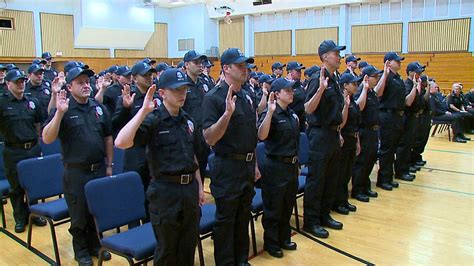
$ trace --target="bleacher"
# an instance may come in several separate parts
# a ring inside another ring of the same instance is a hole
[[[464,91],[467,92],[470,88],[474,87],[474,66],[474,58],[471,53],[463,52],[465,53],[443,53],[403,54],[405,60],[402,65],[402,71],[399,72],[406,78],[405,68],[408,63],[414,61],[418,61],[422,64],[427,66],[425,73],[436,80],[444,94],[450,93],[452,84],[456,82],[461,82],[464,86]],[[260,71],[267,73],[271,73],[271,65],[275,62],[279,61],[285,64],[291,61],[297,61],[308,67],[314,65],[321,65],[321,61],[317,55],[307,55],[303,56],[255,56],[255,63]],[[383,69],[383,54],[355,54],[362,59],[375,66],[379,69]],[[220,63],[216,60],[215,66],[212,70],[212,76],[217,78],[220,70]],[[340,71],[344,71],[345,67],[343,58]]]

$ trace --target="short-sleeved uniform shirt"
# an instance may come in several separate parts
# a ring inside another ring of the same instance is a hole
[[[379,106],[381,110],[387,109],[401,111],[405,110],[405,86],[404,82],[399,74],[397,73],[390,72],[387,77],[387,78],[383,94],[379,99]]]
[[[41,111],[42,122],[44,122],[48,117],[48,107],[51,97],[51,85],[50,81],[45,80],[41,84],[37,86],[33,86],[30,82],[26,83],[25,91],[25,95],[36,98],[39,101],[40,105],[39,107]]]
[[[372,89],[368,89],[366,99],[366,103],[364,108],[361,112],[361,122],[360,126],[363,127],[371,127],[377,125],[379,125],[380,121],[379,112],[379,101],[376,92]],[[361,94],[363,89],[362,86],[359,86],[358,90],[354,96],[354,100],[358,100]]]

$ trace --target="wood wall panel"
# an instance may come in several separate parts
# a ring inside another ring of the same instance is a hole
[[[31,57],[35,56],[35,41],[33,13],[31,12],[11,10],[0,11],[0,18],[13,18],[13,30],[7,29],[0,29],[0,56],[5,57]]]
[[[58,14],[40,13],[42,40],[42,50],[51,52],[54,57],[57,51],[61,51],[63,57],[110,57],[109,50],[107,49],[92,49],[74,48],[74,24],[72,15],[64,15]]]
[[[150,39],[143,50],[137,50],[115,49],[115,57],[122,58],[143,58],[147,57],[154,58],[166,58],[168,55],[168,25],[161,23],[155,23],[154,33],[152,35]]]
[[[219,54],[221,55],[226,49],[231,48],[239,48],[243,52],[245,52],[244,47],[244,21],[243,17],[238,19],[232,19],[232,24],[226,24],[223,20],[219,21]]]
[[[338,27],[332,27],[328,28],[322,28],[308,29],[296,30],[295,33],[296,55],[318,54],[318,48],[321,42],[328,39],[333,40],[337,43],[338,41]]]
[[[434,21],[422,22],[413,22],[409,23],[408,52],[441,52],[464,51],[468,50],[471,18],[467,18],[465,19],[455,19]]]
[[[260,32],[254,33],[254,51],[256,56],[275,55],[291,55],[292,46],[291,35],[291,30],[284,31]]]
[[[402,52],[402,30],[403,26],[402,23],[392,23],[390,24],[362,25],[352,26],[351,40],[353,53],[384,53],[389,51]]]

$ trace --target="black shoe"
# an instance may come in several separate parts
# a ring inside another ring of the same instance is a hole
[[[402,174],[404,175],[396,176],[394,177],[397,179],[399,179],[405,181],[410,181],[410,182],[414,180],[415,179],[408,174]]]
[[[297,248],[297,244],[294,242],[288,241],[280,245],[281,248],[285,250],[296,250]]]
[[[471,138],[464,136],[466,135],[461,135],[460,138],[467,141],[471,141]]]
[[[348,202],[346,202],[345,206],[350,212],[354,212],[358,209],[357,208],[356,206],[351,204]]]
[[[325,229],[319,225],[312,225],[310,226],[304,226],[303,229],[305,231],[316,237],[321,238],[328,238],[329,236],[329,232]]]
[[[268,248],[264,248],[264,250],[268,252],[272,257],[278,258],[282,258],[283,256],[283,251],[280,249]]]
[[[251,264],[247,262],[241,262],[243,263],[238,263],[235,265],[242,266],[251,266]]]
[[[7,200],[6,199],[2,199],[2,205],[6,205],[7,204]]]
[[[463,138],[457,137],[456,137],[451,141],[459,143],[465,143],[468,141],[461,139]]]
[[[18,223],[17,224],[16,222],[15,227],[14,229],[16,233],[20,233],[24,232],[26,227],[26,223],[22,222]]]
[[[377,198],[378,197],[378,193],[369,189],[365,194],[366,195],[369,197],[373,198]]]
[[[349,214],[349,210],[344,206],[338,206],[332,210],[338,213],[343,215],[347,215]]]
[[[380,184],[376,184],[376,186],[380,188],[388,191],[392,191],[393,187],[392,187],[391,183],[382,183]]]
[[[336,230],[341,230],[343,228],[343,224],[342,223],[335,220],[330,216],[328,214],[328,217],[322,219],[322,226],[323,226]]]
[[[416,173],[417,172],[416,168],[410,166],[409,168],[409,172],[412,173]]]
[[[399,187],[399,183],[394,181],[393,182],[392,180],[391,185],[393,188],[398,188]]]
[[[420,171],[421,170],[421,166],[419,166],[415,164],[414,164],[409,167],[413,167],[416,171]]]
[[[426,163],[426,161],[418,161],[414,163],[416,164],[414,165],[421,167],[425,165]]]
[[[105,250],[102,253],[102,259],[103,261],[107,261],[111,260],[111,253]],[[96,257],[98,258],[99,256],[99,252],[100,248],[90,252],[91,256]]]
[[[75,259],[78,263],[79,266],[89,266],[93,265],[93,263],[92,258],[88,255],[84,255],[80,257],[75,257]]]
[[[32,219],[32,223],[37,226],[41,226],[39,227],[45,226],[47,225],[47,221],[43,218],[39,217],[35,217]]]
[[[360,193],[357,194],[351,197],[359,201],[364,202],[369,202],[369,197],[367,195]]]

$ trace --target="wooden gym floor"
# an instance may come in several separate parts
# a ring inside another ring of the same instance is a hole
[[[322,240],[309,237],[303,233],[296,233],[292,239],[298,244],[298,251],[286,251],[282,259],[273,258],[263,251],[261,219],[256,222],[258,255],[249,261],[253,265],[342,265],[373,264],[386,265],[390,264],[407,265],[473,265],[474,259],[474,141],[463,144],[448,142],[446,135],[441,134],[430,138],[424,157],[429,163],[418,172],[415,182],[400,182],[400,187],[391,192],[384,191],[374,187],[379,194],[379,198],[371,199],[371,203],[363,203],[351,200],[359,209],[348,216],[333,214],[334,218],[344,223],[344,229],[340,231],[330,230],[330,238]],[[11,206],[9,202],[6,206],[7,229],[0,232],[0,265],[45,265],[49,263],[40,254],[54,258],[48,227],[33,228],[33,246],[38,250],[37,255],[20,244],[26,242],[26,233],[14,234]],[[74,265],[71,238],[67,230],[69,225],[65,224],[57,227],[57,232],[62,263],[66,265]],[[213,243],[210,238],[203,241],[205,259],[207,265],[214,265],[213,254]],[[114,255],[111,261],[104,264],[113,265],[126,264],[126,260]],[[376,175],[377,165],[371,176],[374,183]],[[302,213],[302,199],[299,199],[300,213]],[[198,265],[198,257],[196,252],[196,265]],[[213,200],[208,193],[208,200]]]

